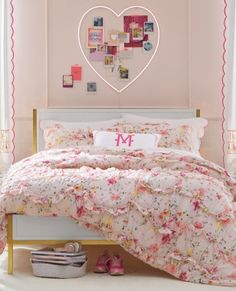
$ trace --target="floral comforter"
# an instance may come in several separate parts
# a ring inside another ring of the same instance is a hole
[[[165,271],[182,280],[203,283],[236,286],[236,223],[234,205],[236,198],[236,185],[222,168],[201,158],[187,153],[161,149],[153,152],[135,151],[115,151],[92,147],[75,148],[52,150],[40,152],[13,165],[6,176],[1,190],[0,201],[0,253],[6,245],[6,214],[13,213],[42,216],[69,216],[76,219],[78,223],[101,233],[108,239],[115,240],[126,250],[146,263]]]

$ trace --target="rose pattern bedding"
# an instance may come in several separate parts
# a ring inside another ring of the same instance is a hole
[[[102,148],[85,146],[79,148],[57,149],[40,152],[13,165],[9,171],[3,183],[0,198],[0,253],[4,249],[7,239],[6,229],[7,223],[6,213],[14,213],[41,216],[70,216],[83,226],[101,233],[108,239],[117,241],[125,250],[150,265],[165,271],[182,280],[187,281],[221,285],[236,286],[236,223],[234,206],[236,198],[236,185],[222,168],[193,154],[169,149],[160,149],[151,151],[106,150]]]
[[[161,122],[153,124],[151,123],[131,123],[122,121],[115,123],[111,126],[104,126],[99,129],[103,131],[118,132],[129,133],[156,134],[160,134],[162,138],[161,139],[157,146],[168,148],[172,148],[198,153],[200,145],[200,138],[197,134],[195,128],[187,124],[176,125],[174,128],[172,124],[165,122]],[[45,147],[45,149],[62,148],[83,146],[88,145],[93,145],[94,142],[93,129],[89,127],[87,128],[67,128],[64,123],[56,122],[49,122],[48,126],[43,127],[43,132]]]

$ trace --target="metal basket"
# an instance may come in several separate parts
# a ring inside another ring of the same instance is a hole
[[[81,264],[60,265],[51,263],[35,262],[31,260],[33,272],[34,275],[38,277],[57,278],[77,278],[85,275],[86,271],[87,263],[87,261]]]

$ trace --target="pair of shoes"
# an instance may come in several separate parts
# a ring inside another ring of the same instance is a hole
[[[119,254],[114,254],[113,256],[109,256],[108,252],[107,251],[103,251],[105,252],[100,256],[98,258],[95,267],[94,272],[97,273],[108,273],[111,275],[124,275],[124,270],[123,261]]]

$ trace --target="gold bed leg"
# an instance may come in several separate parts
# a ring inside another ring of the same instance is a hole
[[[37,109],[33,109],[33,153],[34,155],[37,151]]]
[[[196,117],[198,117],[198,119],[201,115],[200,109],[196,109]]]
[[[8,217],[7,234],[8,250],[8,274],[13,274],[13,234],[12,236],[13,226],[12,215],[9,214]]]

